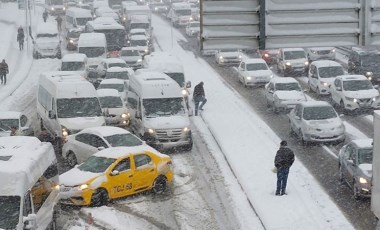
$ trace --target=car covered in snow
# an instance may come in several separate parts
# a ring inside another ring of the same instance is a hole
[[[343,69],[342,65],[334,61],[328,60],[319,60],[311,63],[309,68],[308,77],[308,84],[310,89],[314,91],[319,95],[326,95],[330,94],[330,87],[333,83],[336,77],[340,75],[344,75],[345,73],[344,69]]]
[[[100,127],[95,127],[84,129],[79,133],[67,136],[66,142],[62,149],[62,155],[70,167],[74,167],[75,165],[84,161],[92,155],[100,150],[113,147],[117,147],[124,146],[124,147],[137,146],[145,145],[145,143],[137,137],[128,131],[122,128],[110,126],[98,126]]]
[[[101,61],[97,68],[97,72],[98,78],[104,78],[106,72],[108,68],[114,67],[118,67],[127,68],[128,66],[124,60],[119,58],[106,58]]]
[[[37,59],[40,58],[46,57],[59,58],[59,60],[62,56],[61,47],[61,42],[59,37],[58,30],[56,25],[51,23],[46,23],[38,27],[37,31],[34,37],[33,44],[33,58]]]
[[[307,48],[305,49],[307,53],[309,63],[317,60],[335,60],[336,54],[336,49],[333,47],[310,47],[312,48]]]
[[[378,90],[372,84],[365,76],[361,75],[341,75],[336,78],[330,89],[332,102],[335,104],[340,105],[341,108],[346,111],[351,111],[365,109],[380,109],[380,95]]]
[[[119,54],[121,59],[122,59],[126,62],[128,66],[133,68],[135,69],[142,68],[142,56],[139,50],[135,47],[123,47],[120,52]]]
[[[345,139],[345,127],[340,117],[332,106],[328,102],[322,101],[305,101],[307,102],[302,102],[296,105],[294,109],[289,113],[289,119],[291,132],[296,134],[300,138],[302,143],[305,144],[312,142],[318,143],[325,142],[343,142]]]
[[[230,65],[239,64],[246,56],[241,50],[233,49],[220,49],[222,50],[218,50],[215,54],[215,60],[218,65]]]
[[[267,83],[273,78],[273,74],[271,70],[263,59],[259,58],[252,58],[248,59],[245,59],[241,61],[237,69],[237,73],[238,79],[245,87],[250,86],[258,85],[262,85]]]
[[[34,130],[32,126],[31,119],[29,118],[24,114],[20,112],[14,111],[1,111],[0,114],[0,137],[9,136],[10,136],[11,131],[11,127],[15,127],[20,131],[21,131],[23,135],[29,136],[33,136],[34,134]]]
[[[106,74],[104,79],[119,79],[124,81],[127,87],[129,84],[129,77],[134,74],[134,71],[130,68],[114,67],[110,67],[112,68],[107,69]]]
[[[142,56],[149,54],[152,50],[152,46],[150,42],[149,43],[149,38],[145,35],[131,35],[128,41],[130,47],[133,47],[139,51]]]
[[[121,127],[125,127],[129,125],[130,118],[130,114],[129,114],[124,102],[120,95],[118,91],[114,89],[98,89],[97,91],[100,103],[101,106],[104,114],[105,115],[106,125],[112,125]]]
[[[67,54],[63,56],[60,68],[58,69],[61,71],[70,71],[75,72],[80,75],[86,77],[87,59],[86,55],[78,53],[73,53],[71,54]]]
[[[123,100],[124,101],[126,101],[127,93],[128,90],[127,85],[124,80],[118,79],[103,79],[100,83],[97,89],[114,89],[118,91],[119,95]]]
[[[198,34],[200,31],[200,22],[198,21],[190,21],[186,26],[185,31],[187,36],[191,36],[190,37],[198,35]]]
[[[142,35],[146,36],[150,41],[150,36],[146,29],[142,28],[133,28],[132,30],[131,28],[128,34],[128,37],[131,37],[135,35]]]
[[[277,69],[279,73],[283,73],[284,77],[288,76],[291,74],[295,75],[296,74],[300,74],[307,73],[309,64],[306,52],[301,48],[283,48],[279,50],[279,53],[277,61]]]
[[[76,28],[72,28],[74,29],[68,29],[66,33],[66,46],[68,50],[76,50],[78,46],[78,42],[80,34],[82,33],[82,29]]]
[[[173,178],[173,173],[172,160],[168,155],[162,154],[148,146],[137,146],[135,147],[123,147],[109,148],[96,153],[78,166],[60,175],[61,190],[60,192],[61,198],[60,202],[65,204],[83,206],[91,205],[96,206],[106,205],[110,200],[127,196],[150,190],[158,194],[163,193],[172,182]]]
[[[274,112],[278,113],[277,112],[281,110],[286,111],[295,107],[299,102],[308,101],[298,81],[293,78],[288,77],[282,78],[277,77],[271,79],[270,82],[265,85],[265,95],[267,107],[273,107]]]
[[[355,200],[362,196],[370,197],[372,188],[372,171],[373,149],[373,139],[356,139],[345,145],[340,149],[339,156],[339,174],[340,180],[345,182],[352,188]]]

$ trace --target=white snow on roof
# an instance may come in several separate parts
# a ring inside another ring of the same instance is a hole
[[[343,75],[336,77],[339,78],[343,81],[348,81],[363,80],[369,80],[363,75]]]
[[[130,32],[131,34],[135,33],[139,33],[144,32],[145,34],[146,30],[145,29],[137,28],[133,29],[131,29]]]
[[[130,39],[133,40],[147,40],[148,39],[146,35],[132,35]]]
[[[84,62],[86,60],[87,56],[84,54],[77,53],[73,53],[71,54],[67,54],[63,56],[62,61],[63,62]]]
[[[94,154],[94,156],[100,157],[104,157],[117,159],[121,157],[124,157],[129,155],[133,155],[149,151],[150,152],[154,153],[160,156],[167,156],[167,155],[159,153],[158,151],[147,145],[140,145],[142,146],[124,147],[118,147],[108,148],[104,150],[102,150]]]
[[[329,66],[338,66],[342,67],[341,64],[337,63],[339,62],[328,60],[316,60],[318,61],[313,61],[312,64],[313,65],[317,67],[317,68]]]
[[[96,127],[86,128],[74,135],[78,135],[80,133],[90,133],[98,135],[104,137],[113,135],[118,134],[129,134],[130,132],[125,129],[117,127],[109,126],[98,126],[100,127]]]
[[[283,52],[292,51],[304,51],[304,49],[302,48],[283,48],[283,50],[282,48]]]
[[[125,28],[121,25],[118,23],[117,23],[113,18],[114,22],[108,22],[110,21],[105,22],[99,21],[89,21],[86,23],[92,26],[94,30],[112,29],[117,29],[124,30]]]
[[[56,161],[54,151],[52,145],[49,143],[41,142],[35,137],[14,136],[10,137],[0,137],[0,179],[1,183],[0,190],[0,195],[24,195],[27,190],[31,188],[34,183],[42,176],[45,170],[52,162]]]
[[[329,102],[323,101],[310,101],[312,100],[303,102],[299,103],[301,104],[305,107],[312,107],[327,106],[332,107],[331,104],[327,103]]]
[[[129,70],[130,70],[134,71],[130,68],[122,67],[115,66],[117,67],[111,67],[106,70],[106,72],[111,72],[109,73],[113,72],[111,73],[120,72],[129,72]]]
[[[264,60],[261,58],[249,58],[251,59],[247,59],[243,60],[247,63],[245,64],[258,63],[266,63],[265,60]]]
[[[91,11],[86,9],[74,7],[71,7],[67,9],[66,14],[67,15],[75,15],[75,17],[80,18],[92,18],[92,16]]]
[[[125,65],[125,61],[123,59],[117,58],[107,58],[102,60],[104,61],[104,62],[109,64],[110,63],[124,63]]]
[[[298,81],[291,77],[276,77],[272,79],[271,82],[278,83],[297,83],[298,85]]]
[[[373,139],[355,139],[351,141],[358,146],[360,148],[373,148],[372,142],[373,144]]]
[[[120,84],[124,85],[124,80],[112,78],[110,79],[103,79],[100,84],[100,85],[109,84]]]
[[[0,111],[0,119],[19,119],[21,115],[21,112],[11,111]]]
[[[106,45],[106,38],[104,34],[102,33],[83,33],[81,34],[80,34],[78,42],[78,47],[99,47],[103,45],[103,44]]]
[[[119,92],[115,89],[98,89],[97,92],[98,96],[101,97],[106,97],[110,96],[115,97],[120,97],[120,96]]]

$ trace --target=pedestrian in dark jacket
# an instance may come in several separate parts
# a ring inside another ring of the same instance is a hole
[[[22,50],[23,50],[24,44],[25,35],[24,34],[23,28],[20,26],[18,30],[17,41],[19,44],[19,49]]]
[[[46,9],[45,10],[42,15],[43,17],[44,22],[46,22],[48,17],[48,13]]]
[[[287,142],[282,140],[280,144],[280,148],[277,152],[274,162],[275,166],[277,169],[277,184],[276,195],[286,195],[286,190],[287,180],[289,172],[289,170],[295,160],[293,151],[289,148],[288,149]]]
[[[199,115],[198,114],[198,110],[203,110],[203,108],[204,104],[208,101],[207,100],[205,97],[205,93],[203,85],[205,84],[201,81],[199,84],[194,87],[193,98],[195,105],[195,116]]]
[[[44,128],[41,128],[41,132],[39,136],[38,135],[38,139],[42,142],[49,142],[53,144],[54,146],[55,142],[55,138],[51,136],[49,132]]]
[[[3,59],[1,63],[0,64],[0,73],[1,83],[5,85],[6,83],[6,76],[9,72],[8,64],[6,63],[4,59]]]
[[[55,20],[57,21],[57,25],[58,31],[61,31],[61,26],[63,19],[58,15],[56,19]]]

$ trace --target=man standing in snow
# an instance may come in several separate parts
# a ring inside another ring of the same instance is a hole
[[[287,180],[289,172],[289,170],[295,160],[293,151],[289,148],[288,149],[287,142],[282,140],[280,144],[280,148],[277,152],[274,162],[275,166],[277,169],[277,187],[275,195],[281,196],[282,195],[286,195],[286,190]]]
[[[23,28],[20,26],[18,30],[17,40],[19,44],[19,49],[22,50],[23,50],[25,36],[24,33]]]
[[[195,105],[195,116],[199,115],[198,114],[198,109],[200,110],[204,110],[203,109],[204,104],[208,101],[207,100],[205,97],[205,94],[203,86],[205,84],[201,81],[199,84],[194,87],[193,98]]]
[[[58,15],[56,19],[55,19],[57,22],[57,27],[59,32],[61,32],[61,27],[63,19]]]
[[[42,17],[43,15],[43,19],[45,23],[46,22],[48,17],[48,12],[45,8],[45,12],[44,10]]]
[[[4,58],[0,64],[0,73],[1,83],[5,85],[6,83],[6,76],[9,72],[9,69],[7,63],[6,64],[5,60]]]

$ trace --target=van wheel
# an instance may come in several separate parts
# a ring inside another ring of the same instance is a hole
[[[153,184],[153,192],[156,194],[161,194],[165,192],[167,188],[167,181],[165,177],[161,175],[162,176],[157,177]]]
[[[66,158],[67,164],[72,168],[78,163],[77,160],[76,155],[72,152],[71,151],[67,154]]]
[[[102,188],[98,189],[93,193],[93,194],[91,198],[91,206],[98,207],[109,204],[108,203],[108,198],[109,200],[108,194],[106,190]]]

